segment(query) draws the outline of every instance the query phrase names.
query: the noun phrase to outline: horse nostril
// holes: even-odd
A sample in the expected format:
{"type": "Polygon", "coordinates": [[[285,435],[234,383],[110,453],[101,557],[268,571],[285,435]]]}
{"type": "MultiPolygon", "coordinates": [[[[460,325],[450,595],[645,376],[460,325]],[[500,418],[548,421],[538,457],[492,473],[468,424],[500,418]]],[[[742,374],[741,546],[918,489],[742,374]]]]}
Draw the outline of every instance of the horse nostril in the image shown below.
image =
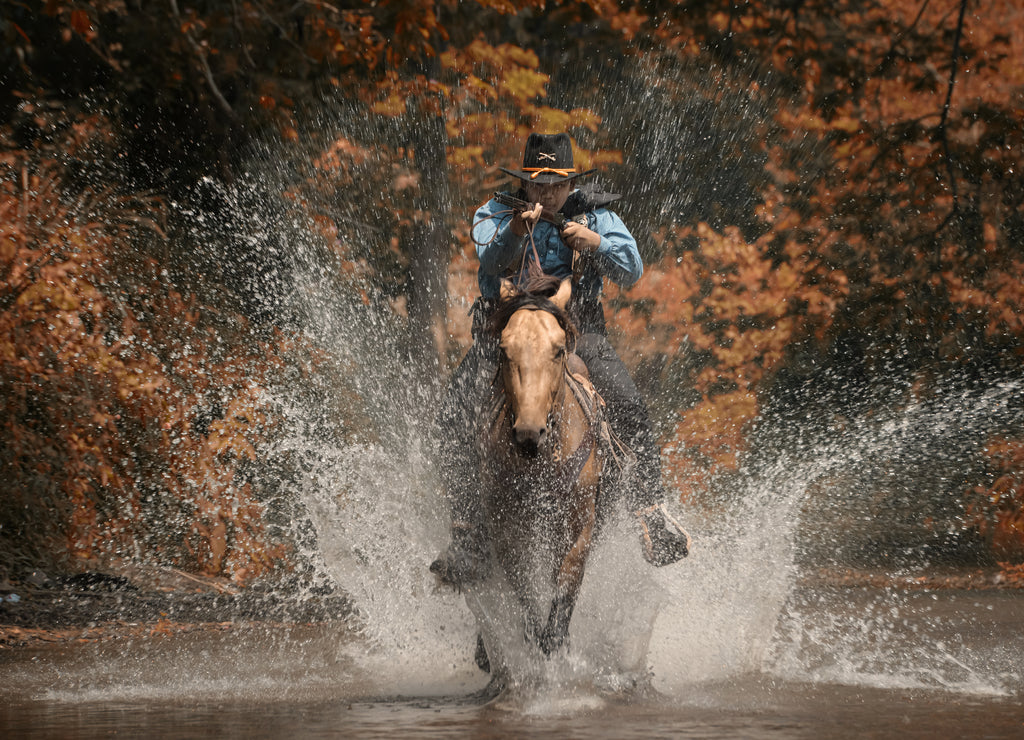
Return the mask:
{"type": "Polygon", "coordinates": [[[537,429],[532,429],[522,428],[515,431],[515,437],[517,446],[521,454],[527,457],[533,457],[538,454],[540,442],[544,435],[545,431],[543,428],[537,429]]]}
{"type": "Polygon", "coordinates": [[[531,443],[537,444],[542,436],[542,432],[534,429],[517,429],[515,434],[516,440],[519,444],[524,444],[531,443]]]}

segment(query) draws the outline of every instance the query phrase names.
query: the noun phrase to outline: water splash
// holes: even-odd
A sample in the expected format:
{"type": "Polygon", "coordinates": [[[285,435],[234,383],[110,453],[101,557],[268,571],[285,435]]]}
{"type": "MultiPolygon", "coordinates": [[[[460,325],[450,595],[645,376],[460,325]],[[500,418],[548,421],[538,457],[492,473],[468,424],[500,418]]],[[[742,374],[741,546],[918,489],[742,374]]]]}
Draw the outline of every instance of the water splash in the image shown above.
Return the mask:
{"type": "MultiPolygon", "coordinates": [[[[270,276],[291,286],[284,303],[275,303],[343,372],[323,379],[313,397],[298,388],[276,388],[291,427],[278,452],[297,460],[294,490],[316,533],[316,550],[307,554],[356,605],[360,640],[346,645],[345,655],[374,677],[380,694],[420,695],[474,691],[488,682],[472,660],[479,625],[510,673],[521,707],[544,705],[540,697],[589,696],[628,691],[648,684],[669,697],[683,697],[693,685],[765,674],[791,680],[876,686],[927,687],[996,694],[1022,682],[996,645],[977,653],[966,640],[950,639],[942,619],[929,617],[924,604],[897,591],[872,592],[852,606],[846,593],[803,589],[799,578],[816,562],[841,562],[832,533],[841,521],[842,538],[851,537],[850,519],[871,511],[856,505],[886,477],[931,467],[939,483],[974,454],[989,433],[1021,423],[1007,400],[1023,393],[1019,382],[995,381],[979,389],[951,391],[930,401],[891,403],[889,413],[847,417],[840,426],[804,421],[795,428],[763,422],[755,449],[713,507],[678,506],[677,516],[689,524],[696,546],[686,562],[656,571],[643,562],[635,533],[624,520],[613,522],[592,555],[570,632],[571,651],[548,662],[523,649],[519,624],[502,620],[507,610],[500,584],[465,598],[439,587],[426,567],[447,541],[446,508],[439,494],[429,422],[437,387],[414,376],[389,309],[363,305],[335,280],[311,229],[285,210],[240,204],[228,211],[262,214],[257,223],[236,224],[235,235],[250,251],[268,248],[287,271],[270,276]],[[331,395],[336,383],[353,390],[368,427],[341,438],[326,430],[321,400],[331,395]]],[[[267,188],[245,185],[257,198],[266,198],[267,188]]]]}
{"type": "Polygon", "coordinates": [[[946,455],[946,466],[955,467],[993,431],[1019,422],[1007,399],[1021,396],[1020,384],[998,381],[980,390],[958,391],[928,402],[914,402],[801,437],[800,443],[762,444],[729,482],[729,494],[711,511],[680,506],[676,514],[691,526],[695,547],[687,561],[658,571],[643,563],[635,533],[622,521],[609,528],[591,559],[571,630],[571,652],[548,662],[522,651],[518,625],[501,621],[508,608],[500,589],[473,593],[468,601],[437,586],[426,566],[447,541],[445,507],[439,495],[429,431],[430,393],[417,394],[401,353],[386,341],[387,321],[378,317],[338,322],[337,297],[317,289],[315,279],[299,295],[319,345],[346,356],[358,371],[372,375],[371,367],[392,367],[392,375],[359,387],[380,426],[376,440],[325,445],[308,431],[297,431],[290,443],[311,461],[300,492],[318,531],[320,554],[338,585],[356,601],[366,642],[363,655],[395,693],[449,691],[453,685],[480,687],[487,681],[472,665],[478,620],[521,691],[538,686],[582,691],[625,690],[648,682],[668,696],[681,696],[695,683],[736,679],[760,672],[801,681],[849,683],[877,687],[927,687],[996,695],[1021,678],[991,650],[978,656],[966,645],[918,639],[922,626],[907,626],[922,615],[920,603],[895,590],[876,594],[855,609],[835,595],[809,595],[799,584],[802,573],[822,552],[822,540],[847,537],[848,532],[809,536],[832,516],[842,521],[853,500],[851,489],[874,485],[893,465],[916,469],[946,455]],[[949,455],[951,440],[968,451],[949,455]],[[372,347],[373,361],[358,355],[372,347]]]}
{"type": "Polygon", "coordinates": [[[63,702],[110,698],[172,700],[196,695],[250,698],[305,696],[464,696],[483,689],[489,679],[473,663],[479,619],[489,643],[502,642],[511,688],[498,705],[525,715],[547,716],[592,711],[608,697],[627,697],[651,687],[672,702],[687,703],[697,687],[745,683],[752,675],[799,683],[930,689],[998,696],[1021,691],[1020,638],[987,626],[993,597],[974,604],[969,593],[939,600],[927,592],[806,586],[800,579],[820,560],[838,520],[846,538],[854,500],[890,472],[931,468],[934,480],[948,479],[991,433],[1021,426],[1022,382],[996,381],[971,389],[951,390],[930,401],[893,403],[885,413],[847,418],[842,426],[761,429],[761,443],[713,506],[677,505],[675,513],[695,538],[692,555],[677,565],[655,570],[642,560],[637,536],[623,517],[612,521],[591,557],[570,632],[570,650],[547,661],[524,647],[519,624],[503,621],[502,589],[464,596],[439,587],[426,567],[447,541],[447,517],[435,472],[429,419],[434,390],[415,381],[389,312],[353,300],[327,273],[321,248],[301,222],[270,218],[275,210],[265,209],[268,220],[238,226],[237,238],[288,245],[290,293],[286,304],[276,304],[331,360],[311,395],[307,386],[273,388],[290,429],[273,453],[294,461],[289,487],[315,532],[315,548],[305,555],[352,600],[359,615],[353,631],[307,639],[292,634],[240,644],[235,641],[211,657],[193,652],[185,641],[179,653],[140,662],[138,648],[100,653],[83,668],[71,666],[25,682],[57,686],[46,697],[63,702]],[[353,391],[366,427],[338,437],[322,403],[340,388],[353,391]],[[812,541],[816,528],[827,534],[812,541]]]}
{"type": "MultiPolygon", "coordinates": [[[[899,496],[903,524],[920,523],[918,531],[903,534],[911,544],[898,549],[888,544],[880,549],[883,561],[896,549],[899,561],[884,568],[893,576],[903,569],[928,570],[946,542],[961,536],[965,471],[991,435],[1021,429],[1022,413],[1016,404],[1024,389],[1019,381],[998,380],[977,389],[947,383],[946,390],[925,401],[915,400],[851,422],[801,449],[799,459],[784,455],[763,478],[768,505],[784,515],[794,576],[814,570],[817,564],[837,565],[849,557],[848,540],[868,541],[894,525],[886,512],[879,515],[864,503],[886,488],[878,482],[898,477],[904,485],[921,487],[899,496]],[[936,507],[947,513],[946,528],[923,526],[936,507]],[[776,495],[783,480],[793,485],[788,495],[776,495]],[[861,515],[860,526],[849,522],[851,510],[861,515]]],[[[938,594],[891,588],[808,587],[791,580],[774,634],[764,654],[762,670],[790,680],[829,682],[885,688],[931,688],[986,695],[1003,695],[1021,688],[1020,669],[1005,656],[1006,644],[986,642],[983,612],[965,618],[972,609],[966,602],[951,610],[950,603],[971,600],[970,593],[946,595],[941,603],[947,613],[937,613],[938,594]]]]}

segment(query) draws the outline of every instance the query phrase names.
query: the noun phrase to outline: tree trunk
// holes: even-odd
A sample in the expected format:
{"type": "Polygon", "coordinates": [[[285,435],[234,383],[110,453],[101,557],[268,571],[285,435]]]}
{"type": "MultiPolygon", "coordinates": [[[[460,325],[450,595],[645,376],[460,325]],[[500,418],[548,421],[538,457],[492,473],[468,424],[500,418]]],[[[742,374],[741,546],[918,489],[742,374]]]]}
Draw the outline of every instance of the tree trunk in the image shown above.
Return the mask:
{"type": "Polygon", "coordinates": [[[413,140],[415,164],[421,178],[417,209],[425,218],[413,228],[410,267],[410,287],[408,307],[411,355],[415,365],[426,373],[425,377],[439,377],[447,350],[446,310],[447,306],[447,271],[449,260],[448,230],[446,224],[450,203],[446,151],[447,136],[443,114],[434,114],[416,121],[413,140]]]}

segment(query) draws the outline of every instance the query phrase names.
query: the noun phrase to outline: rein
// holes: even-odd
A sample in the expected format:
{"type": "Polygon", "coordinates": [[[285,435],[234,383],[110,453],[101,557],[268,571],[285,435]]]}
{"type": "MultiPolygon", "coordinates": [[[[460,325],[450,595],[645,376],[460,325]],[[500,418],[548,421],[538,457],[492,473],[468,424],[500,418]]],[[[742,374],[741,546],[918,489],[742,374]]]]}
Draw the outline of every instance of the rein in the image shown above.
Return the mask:
{"type": "Polygon", "coordinates": [[[561,463],[558,478],[560,486],[566,490],[578,480],[587,461],[597,446],[598,438],[596,431],[597,426],[593,408],[589,404],[589,396],[577,377],[569,371],[567,367],[563,369],[563,382],[561,392],[563,396],[562,403],[564,404],[565,387],[570,386],[587,419],[587,429],[583,439],[573,453],[561,463]]]}
{"type": "MultiPolygon", "coordinates": [[[[532,252],[533,264],[538,272],[544,272],[534,238],[534,226],[527,224],[527,236],[529,240],[529,249],[524,249],[519,268],[520,276],[527,268],[527,262],[528,257],[532,252]]],[[[498,230],[486,241],[478,241],[472,235],[477,225],[485,221],[493,219],[504,219],[514,215],[516,210],[508,209],[495,212],[476,221],[472,224],[470,232],[471,238],[475,245],[485,247],[490,245],[497,238],[498,230]]],[[[572,255],[571,270],[573,274],[574,282],[578,282],[577,263],[581,255],[570,248],[572,255]]]]}

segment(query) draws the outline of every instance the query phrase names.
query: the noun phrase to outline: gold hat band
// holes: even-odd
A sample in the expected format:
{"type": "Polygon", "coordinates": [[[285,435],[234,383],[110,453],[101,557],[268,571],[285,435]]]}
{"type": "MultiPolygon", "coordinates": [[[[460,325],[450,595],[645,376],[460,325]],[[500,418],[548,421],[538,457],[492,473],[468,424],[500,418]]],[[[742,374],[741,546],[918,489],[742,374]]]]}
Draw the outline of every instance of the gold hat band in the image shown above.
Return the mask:
{"type": "Polygon", "coordinates": [[[575,168],[569,168],[563,169],[546,167],[540,168],[529,168],[523,167],[522,172],[531,172],[531,179],[536,179],[539,174],[546,173],[552,173],[557,174],[563,177],[568,177],[570,173],[574,173],[576,172],[575,168]]]}

